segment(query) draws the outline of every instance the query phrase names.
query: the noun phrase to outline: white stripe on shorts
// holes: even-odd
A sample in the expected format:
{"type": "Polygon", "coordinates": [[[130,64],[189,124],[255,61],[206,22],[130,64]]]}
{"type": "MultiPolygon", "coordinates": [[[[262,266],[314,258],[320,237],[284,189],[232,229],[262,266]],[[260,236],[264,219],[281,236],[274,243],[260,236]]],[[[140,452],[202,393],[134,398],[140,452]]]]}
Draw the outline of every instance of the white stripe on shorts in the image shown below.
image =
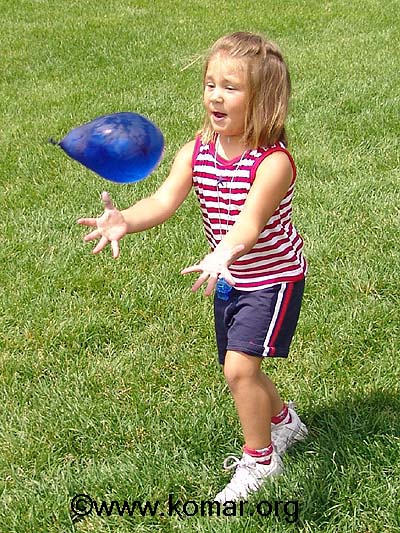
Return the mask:
{"type": "Polygon", "coordinates": [[[264,351],[263,356],[268,356],[270,349],[268,345],[274,331],[281,307],[285,291],[286,291],[287,283],[282,283],[278,294],[273,316],[272,317],[270,324],[264,343],[264,351]]]}

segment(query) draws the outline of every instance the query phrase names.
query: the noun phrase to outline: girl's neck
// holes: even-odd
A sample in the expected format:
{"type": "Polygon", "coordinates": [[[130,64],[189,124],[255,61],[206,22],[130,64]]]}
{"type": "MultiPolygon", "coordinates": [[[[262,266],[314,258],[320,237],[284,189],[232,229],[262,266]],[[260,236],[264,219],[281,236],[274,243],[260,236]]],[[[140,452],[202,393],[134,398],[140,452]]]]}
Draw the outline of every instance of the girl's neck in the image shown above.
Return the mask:
{"type": "Polygon", "coordinates": [[[215,144],[218,155],[227,160],[231,160],[237,157],[242,155],[248,148],[242,143],[241,136],[231,136],[217,135],[216,137],[215,144]]]}

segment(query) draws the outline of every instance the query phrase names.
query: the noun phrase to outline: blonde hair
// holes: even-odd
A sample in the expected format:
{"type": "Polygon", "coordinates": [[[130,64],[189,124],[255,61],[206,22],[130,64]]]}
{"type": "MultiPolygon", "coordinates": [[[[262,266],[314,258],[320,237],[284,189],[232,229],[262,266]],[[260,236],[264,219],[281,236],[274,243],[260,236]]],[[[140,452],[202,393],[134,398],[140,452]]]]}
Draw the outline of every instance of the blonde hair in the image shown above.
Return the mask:
{"type": "MultiPolygon", "coordinates": [[[[247,147],[254,148],[261,146],[270,146],[282,140],[287,146],[287,138],[284,124],[287,116],[291,87],[289,71],[278,46],[274,43],[265,39],[262,35],[248,32],[236,32],[218,39],[210,50],[205,62],[203,83],[205,83],[205,77],[210,60],[220,53],[242,61],[247,75],[247,88],[248,96],[244,130],[242,140],[247,147]]],[[[208,115],[206,115],[201,135],[203,142],[209,142],[213,139],[214,135],[208,115]]]]}

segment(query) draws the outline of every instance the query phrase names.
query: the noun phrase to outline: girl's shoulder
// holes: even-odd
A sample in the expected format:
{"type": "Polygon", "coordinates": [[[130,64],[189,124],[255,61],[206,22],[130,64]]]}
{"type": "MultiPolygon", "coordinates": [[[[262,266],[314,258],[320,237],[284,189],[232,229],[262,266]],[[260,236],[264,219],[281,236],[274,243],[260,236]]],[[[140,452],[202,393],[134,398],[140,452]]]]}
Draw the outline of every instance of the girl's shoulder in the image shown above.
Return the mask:
{"type": "Polygon", "coordinates": [[[286,144],[281,141],[279,141],[275,143],[276,144],[265,146],[260,146],[256,149],[258,150],[264,154],[265,153],[272,153],[278,151],[283,151],[289,153],[286,144]]]}
{"type": "Polygon", "coordinates": [[[193,160],[196,159],[199,154],[203,154],[210,153],[211,155],[215,154],[215,143],[213,140],[209,141],[204,141],[201,134],[197,134],[194,140],[192,141],[193,145],[193,160]]]}
{"type": "Polygon", "coordinates": [[[182,164],[191,164],[194,154],[196,141],[193,139],[182,146],[178,151],[175,156],[175,160],[174,161],[179,163],[182,164]]]}
{"type": "Polygon", "coordinates": [[[262,169],[266,166],[270,166],[273,158],[274,161],[274,166],[280,166],[284,167],[290,164],[289,168],[292,174],[292,181],[295,180],[297,172],[296,166],[292,155],[286,147],[284,143],[279,142],[271,146],[257,148],[255,152],[257,152],[256,157],[256,162],[252,170],[253,178],[254,179],[258,169],[262,169]]]}
{"type": "Polygon", "coordinates": [[[260,153],[257,155],[263,159],[268,156],[275,153],[280,152],[286,154],[290,161],[294,164],[294,162],[293,157],[291,153],[283,142],[277,142],[276,144],[269,146],[262,146],[256,149],[260,153]]]}

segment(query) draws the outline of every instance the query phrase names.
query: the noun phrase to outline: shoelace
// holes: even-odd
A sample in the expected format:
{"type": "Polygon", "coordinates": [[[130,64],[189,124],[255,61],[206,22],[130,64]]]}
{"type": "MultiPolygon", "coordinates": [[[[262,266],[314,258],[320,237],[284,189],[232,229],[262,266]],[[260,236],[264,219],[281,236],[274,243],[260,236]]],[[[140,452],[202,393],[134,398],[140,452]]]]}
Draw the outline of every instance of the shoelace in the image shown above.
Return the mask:
{"type": "Polygon", "coordinates": [[[235,468],[241,464],[242,459],[237,457],[238,456],[229,455],[231,456],[226,457],[223,463],[223,468],[226,470],[230,470],[235,468]]]}
{"type": "Polygon", "coordinates": [[[235,473],[227,487],[238,494],[242,494],[241,487],[250,488],[254,490],[260,487],[260,483],[256,472],[257,462],[246,457],[239,458],[235,456],[228,456],[224,461],[223,466],[225,470],[237,469],[235,473]],[[234,488],[237,483],[238,485],[239,491],[235,491],[234,488]]]}

